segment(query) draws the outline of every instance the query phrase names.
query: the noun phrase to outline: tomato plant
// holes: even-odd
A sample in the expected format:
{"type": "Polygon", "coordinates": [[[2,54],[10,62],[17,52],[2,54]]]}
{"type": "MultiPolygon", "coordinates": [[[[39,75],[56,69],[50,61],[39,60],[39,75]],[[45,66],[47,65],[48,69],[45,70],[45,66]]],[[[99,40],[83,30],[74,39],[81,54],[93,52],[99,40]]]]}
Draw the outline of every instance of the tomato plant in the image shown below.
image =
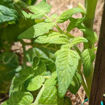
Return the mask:
{"type": "MultiPolygon", "coordinates": [[[[89,98],[91,86],[92,77],[94,68],[95,53],[97,48],[95,47],[95,43],[97,40],[97,36],[93,29],[93,24],[95,11],[97,0],[86,0],[86,8],[80,4],[75,8],[70,9],[65,11],[59,16],[55,14],[49,16],[48,13],[50,12],[51,6],[45,1],[47,0],[42,0],[39,4],[33,5],[33,1],[29,0],[25,3],[19,0],[11,4],[15,4],[10,9],[12,13],[8,16],[13,18],[9,20],[3,18],[3,21],[1,21],[1,31],[2,33],[0,37],[0,41],[1,45],[0,44],[1,52],[1,61],[2,65],[1,66],[5,67],[9,65],[12,71],[14,76],[12,80],[9,92],[9,99],[2,103],[2,105],[35,105],[44,104],[49,105],[47,104],[58,105],[70,105],[71,103],[70,99],[66,96],[67,90],[74,94],[76,94],[79,89],[81,85],[83,86],[87,96],[89,98]],[[14,41],[20,41],[23,47],[23,64],[21,65],[17,62],[19,62],[15,54],[13,53],[9,55],[10,47],[6,47],[7,43],[11,46],[14,41]],[[76,37],[70,33],[74,28],[78,28],[79,30],[83,32],[83,36],[76,37]],[[64,23],[66,21],[70,22],[66,29],[67,30],[62,30],[59,25],[64,23]],[[80,18],[74,18],[73,15],[79,13],[83,16],[80,18]],[[81,49],[77,46],[81,43],[83,43],[83,47],[81,49]],[[28,44],[24,39],[28,39],[32,41],[28,44]],[[30,49],[26,50],[27,45],[32,47],[30,49]],[[11,68],[14,63],[15,65],[14,71],[11,68]],[[6,61],[6,66],[3,65],[6,61]]],[[[3,13],[5,9],[3,7],[1,15],[9,15],[3,13]]],[[[10,7],[7,6],[6,9],[10,7]]],[[[3,70],[1,71],[5,74],[3,70]]],[[[7,71],[7,75],[9,75],[8,73],[7,71]]]]}

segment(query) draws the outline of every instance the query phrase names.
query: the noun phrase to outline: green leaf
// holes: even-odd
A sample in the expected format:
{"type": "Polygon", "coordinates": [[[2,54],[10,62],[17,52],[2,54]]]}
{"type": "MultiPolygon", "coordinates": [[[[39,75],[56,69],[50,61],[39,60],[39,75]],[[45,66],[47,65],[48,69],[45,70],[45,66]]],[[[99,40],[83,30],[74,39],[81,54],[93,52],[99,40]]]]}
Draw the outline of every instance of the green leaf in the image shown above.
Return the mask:
{"type": "Polygon", "coordinates": [[[85,38],[83,37],[76,37],[74,38],[70,41],[69,47],[72,47],[80,43],[84,43],[82,42],[86,43],[89,41],[85,38]]]}
{"type": "Polygon", "coordinates": [[[45,86],[45,88],[39,100],[39,104],[43,104],[46,105],[44,104],[49,105],[50,104],[55,105],[57,102],[57,90],[55,86],[51,86],[49,87],[45,86]]]}
{"type": "Polygon", "coordinates": [[[74,28],[78,27],[84,20],[84,18],[80,18],[74,19],[76,18],[70,18],[70,23],[67,28],[68,33],[69,32],[74,28]]]}
{"type": "Polygon", "coordinates": [[[6,52],[0,55],[0,60],[1,64],[7,65],[8,66],[12,68],[13,70],[13,68],[17,68],[19,66],[18,57],[16,54],[10,52],[6,52]]]}
{"type": "Polygon", "coordinates": [[[0,0],[0,4],[10,8],[14,7],[13,6],[13,0],[0,0]]]}
{"type": "Polygon", "coordinates": [[[44,104],[49,105],[49,104],[56,105],[57,103],[57,90],[55,86],[56,84],[56,79],[55,81],[56,77],[56,73],[57,72],[53,73],[51,77],[48,79],[46,81],[39,93],[33,105],[40,105],[38,104],[42,105],[46,105],[44,104]]]}
{"type": "Polygon", "coordinates": [[[50,12],[51,6],[48,4],[44,1],[44,0],[39,3],[39,4],[32,6],[29,7],[30,11],[34,13],[32,16],[34,19],[38,19],[41,18],[46,15],[46,14],[50,12]]]}
{"type": "Polygon", "coordinates": [[[84,74],[87,78],[91,72],[93,64],[94,58],[95,58],[95,54],[93,50],[91,49],[86,49],[82,52],[81,57],[82,55],[83,68],[84,74]]]}
{"type": "Polygon", "coordinates": [[[83,13],[84,15],[84,10],[80,8],[73,8],[71,9],[70,9],[66,11],[61,14],[57,21],[58,23],[62,23],[68,20],[69,19],[71,18],[69,17],[73,17],[71,16],[77,13],[83,13]]]}
{"type": "Polygon", "coordinates": [[[47,43],[50,44],[65,44],[69,42],[69,40],[68,40],[66,35],[56,32],[52,32],[51,34],[38,37],[35,41],[36,43],[47,44],[47,43]]]}
{"type": "MultiPolygon", "coordinates": [[[[32,65],[34,62],[35,59],[36,61],[35,57],[39,58],[37,59],[42,59],[47,61],[51,61],[52,63],[52,61],[48,56],[42,49],[36,48],[35,47],[30,49],[26,52],[26,56],[29,63],[30,62],[32,65]]],[[[47,50],[47,52],[48,52],[48,51],[47,50]]]]}
{"type": "Polygon", "coordinates": [[[79,29],[84,32],[84,36],[93,46],[94,42],[95,44],[98,39],[96,32],[94,32],[94,31],[90,29],[85,27],[84,25],[82,28],[79,29]]]}
{"type": "Polygon", "coordinates": [[[17,20],[17,14],[15,10],[13,9],[11,9],[5,6],[1,5],[0,6],[0,23],[9,22],[9,21],[13,21],[17,20]]]}
{"type": "Polygon", "coordinates": [[[22,87],[28,83],[29,83],[30,79],[35,76],[40,75],[44,75],[46,71],[46,65],[42,62],[41,61],[38,65],[33,68],[30,68],[28,67],[25,69],[20,70],[18,73],[17,72],[14,78],[13,78],[10,90],[10,95],[17,91],[22,89],[22,87]]]}
{"type": "Polygon", "coordinates": [[[10,90],[10,95],[17,91],[18,91],[19,87],[22,87],[25,81],[34,75],[34,70],[33,72],[32,68],[28,68],[28,67],[25,69],[23,69],[17,73],[16,74],[13,79],[12,82],[10,90]]]}
{"type": "Polygon", "coordinates": [[[43,76],[36,76],[31,79],[29,81],[27,88],[27,90],[31,91],[35,91],[39,89],[39,87],[40,89],[45,79],[43,76]]]}
{"type": "Polygon", "coordinates": [[[30,105],[33,101],[33,97],[31,93],[27,92],[17,92],[12,95],[11,96],[8,100],[2,103],[2,105],[30,105]]]}
{"type": "Polygon", "coordinates": [[[0,92],[5,93],[7,92],[10,86],[10,82],[14,75],[15,75],[16,69],[19,65],[18,58],[16,54],[8,52],[9,53],[5,52],[1,54],[0,55],[0,92]]]}
{"type": "Polygon", "coordinates": [[[53,29],[54,23],[49,23],[41,22],[43,23],[39,23],[35,25],[34,25],[22,33],[20,34],[18,38],[21,39],[28,39],[35,38],[39,36],[49,32],[50,29],[51,31],[52,27],[53,29]]]}
{"type": "Polygon", "coordinates": [[[70,48],[63,48],[59,50],[56,52],[56,65],[58,80],[58,88],[59,96],[62,97],[64,96],[69,86],[70,85],[75,74],[78,66],[78,61],[80,58],[77,52],[74,51],[69,49],[70,48]]]}
{"type": "Polygon", "coordinates": [[[74,76],[69,88],[70,92],[73,92],[71,93],[76,94],[78,91],[81,85],[81,77],[79,73],[76,73],[75,76],[74,76]]]}
{"type": "Polygon", "coordinates": [[[57,14],[51,14],[53,15],[49,17],[51,18],[47,18],[46,17],[45,22],[52,22],[56,21],[57,17],[58,17],[57,14]]]}

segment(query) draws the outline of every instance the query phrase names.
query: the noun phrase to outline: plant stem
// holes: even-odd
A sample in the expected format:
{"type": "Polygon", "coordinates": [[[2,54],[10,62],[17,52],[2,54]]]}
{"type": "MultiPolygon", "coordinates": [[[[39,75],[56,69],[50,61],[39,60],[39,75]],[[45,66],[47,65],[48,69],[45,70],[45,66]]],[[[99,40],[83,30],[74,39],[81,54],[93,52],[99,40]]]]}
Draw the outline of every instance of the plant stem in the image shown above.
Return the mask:
{"type": "MultiPolygon", "coordinates": [[[[86,12],[86,18],[84,22],[85,26],[90,29],[93,30],[93,25],[95,13],[97,2],[99,0],[85,0],[86,12]]],[[[94,69],[92,67],[90,75],[87,77],[85,77],[87,84],[89,92],[86,91],[86,93],[89,99],[91,88],[91,84],[92,82],[94,69]]],[[[90,45],[89,42],[87,46],[87,44],[84,44],[84,49],[90,48],[94,47],[94,45],[90,45]]],[[[85,38],[85,35],[84,36],[85,38]]]]}
{"type": "Polygon", "coordinates": [[[95,13],[97,2],[99,0],[85,0],[86,4],[85,3],[86,7],[86,18],[85,22],[84,22],[87,27],[88,28],[93,29],[93,25],[95,13]]]}
{"type": "Polygon", "coordinates": [[[56,24],[56,28],[60,33],[64,33],[64,31],[57,25],[56,24]]]}

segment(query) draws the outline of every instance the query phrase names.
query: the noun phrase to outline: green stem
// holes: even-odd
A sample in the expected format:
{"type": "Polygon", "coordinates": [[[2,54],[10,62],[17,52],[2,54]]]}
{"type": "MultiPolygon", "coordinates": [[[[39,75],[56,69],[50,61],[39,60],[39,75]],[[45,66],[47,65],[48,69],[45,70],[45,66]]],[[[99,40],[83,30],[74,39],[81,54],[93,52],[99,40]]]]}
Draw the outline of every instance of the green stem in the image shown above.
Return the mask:
{"type": "Polygon", "coordinates": [[[57,25],[56,24],[56,28],[60,33],[64,33],[64,31],[57,25]]]}
{"type": "Polygon", "coordinates": [[[85,0],[86,4],[86,18],[85,22],[84,22],[87,27],[91,29],[93,29],[93,25],[95,13],[97,2],[99,0],[85,0]]]}
{"type": "MultiPolygon", "coordinates": [[[[85,26],[88,28],[93,30],[93,25],[95,13],[97,2],[99,0],[85,0],[86,12],[86,18],[84,22],[85,26]]],[[[94,69],[92,67],[92,70],[89,76],[87,77],[85,77],[87,84],[87,85],[89,92],[87,93],[86,91],[86,93],[89,99],[91,89],[91,85],[93,77],[93,73],[94,69]]],[[[89,45],[85,44],[84,45],[84,49],[91,48],[95,47],[93,46],[95,45],[90,45],[90,43],[87,44],[89,45]]],[[[85,38],[85,35],[84,36],[85,38]]]]}
{"type": "MultiPolygon", "coordinates": [[[[87,83],[83,74],[81,70],[81,68],[82,62],[81,64],[82,61],[80,59],[78,68],[79,72],[80,76],[81,74],[82,81],[82,85],[85,91],[88,98],[89,98],[89,91],[87,83]]],[[[80,56],[81,56],[81,51],[75,46],[74,48],[76,49],[80,56]]]]}

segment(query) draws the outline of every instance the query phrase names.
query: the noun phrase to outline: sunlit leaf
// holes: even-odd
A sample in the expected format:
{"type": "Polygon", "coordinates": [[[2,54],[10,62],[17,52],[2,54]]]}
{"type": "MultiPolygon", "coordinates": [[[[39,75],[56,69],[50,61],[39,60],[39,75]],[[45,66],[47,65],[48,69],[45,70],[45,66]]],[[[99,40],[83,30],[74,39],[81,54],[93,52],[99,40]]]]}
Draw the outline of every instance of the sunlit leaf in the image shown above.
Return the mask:
{"type": "Polygon", "coordinates": [[[49,32],[50,29],[51,31],[52,27],[53,29],[54,23],[49,23],[41,22],[43,23],[39,23],[35,25],[34,25],[22,33],[20,34],[18,38],[21,39],[28,39],[35,38],[39,36],[49,32]]]}
{"type": "Polygon", "coordinates": [[[77,52],[74,51],[69,49],[70,48],[62,48],[62,49],[57,51],[56,54],[56,65],[58,80],[58,88],[59,96],[62,97],[64,96],[69,86],[70,85],[75,74],[78,66],[78,61],[80,58],[77,52]]]}
{"type": "Polygon", "coordinates": [[[41,36],[36,39],[35,42],[43,44],[48,44],[46,43],[51,44],[65,44],[69,42],[69,41],[66,35],[58,33],[59,32],[54,32],[48,35],[41,36]]]}
{"type": "Polygon", "coordinates": [[[84,13],[84,10],[80,8],[73,8],[68,10],[67,10],[61,14],[57,21],[58,23],[62,23],[68,20],[69,19],[71,18],[69,17],[73,17],[71,16],[77,13],[84,13]]]}

